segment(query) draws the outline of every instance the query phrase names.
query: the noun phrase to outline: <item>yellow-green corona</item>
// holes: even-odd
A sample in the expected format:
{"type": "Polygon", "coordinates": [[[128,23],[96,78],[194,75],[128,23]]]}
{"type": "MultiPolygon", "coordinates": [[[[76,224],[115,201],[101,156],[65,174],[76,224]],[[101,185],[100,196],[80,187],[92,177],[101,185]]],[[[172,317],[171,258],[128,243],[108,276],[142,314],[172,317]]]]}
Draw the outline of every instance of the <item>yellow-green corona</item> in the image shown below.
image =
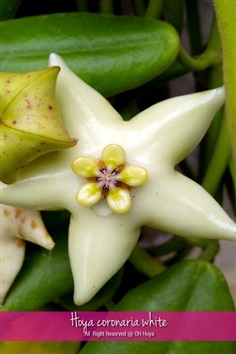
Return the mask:
{"type": "Polygon", "coordinates": [[[124,121],[107,100],[75,75],[58,55],[52,54],[50,58],[50,66],[59,66],[61,70],[58,76],[56,87],[56,97],[64,126],[70,136],[75,136],[78,142],[75,147],[46,154],[28,164],[19,174],[16,182],[10,185],[0,183],[1,203],[40,210],[67,209],[71,214],[69,233],[69,255],[74,281],[74,302],[80,305],[90,300],[101,288],[125,263],[138,241],[141,227],[147,225],[179,236],[217,239],[236,240],[236,225],[217,202],[198,184],[175,170],[175,165],[185,158],[200,142],[219,108],[225,103],[224,87],[203,92],[172,98],[154,105],[140,113],[129,121],[124,121]]]}
{"type": "Polygon", "coordinates": [[[88,182],[81,187],[78,192],[76,198],[81,205],[87,206],[91,206],[99,202],[102,198],[106,198],[108,204],[112,211],[118,214],[122,214],[128,211],[131,206],[131,199],[129,189],[144,184],[147,180],[148,174],[145,168],[139,166],[127,165],[125,163],[126,155],[124,150],[121,146],[114,144],[110,144],[104,148],[101,155],[101,159],[97,159],[90,157],[78,156],[72,163],[72,168],[75,173],[84,178],[87,178],[88,182]]]}

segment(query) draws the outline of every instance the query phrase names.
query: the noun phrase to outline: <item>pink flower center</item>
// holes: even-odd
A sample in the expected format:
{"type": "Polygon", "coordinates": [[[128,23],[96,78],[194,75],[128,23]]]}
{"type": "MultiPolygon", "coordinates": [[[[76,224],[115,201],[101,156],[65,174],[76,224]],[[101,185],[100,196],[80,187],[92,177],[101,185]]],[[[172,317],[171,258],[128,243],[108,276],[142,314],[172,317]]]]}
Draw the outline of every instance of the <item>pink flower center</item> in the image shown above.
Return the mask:
{"type": "Polygon", "coordinates": [[[99,169],[97,173],[96,177],[92,177],[88,179],[90,180],[88,181],[97,183],[102,190],[102,193],[105,198],[110,190],[117,187],[127,189],[128,187],[125,183],[121,182],[119,176],[120,172],[125,168],[125,165],[121,165],[114,169],[106,166],[105,165],[103,161],[99,161],[99,169]]]}

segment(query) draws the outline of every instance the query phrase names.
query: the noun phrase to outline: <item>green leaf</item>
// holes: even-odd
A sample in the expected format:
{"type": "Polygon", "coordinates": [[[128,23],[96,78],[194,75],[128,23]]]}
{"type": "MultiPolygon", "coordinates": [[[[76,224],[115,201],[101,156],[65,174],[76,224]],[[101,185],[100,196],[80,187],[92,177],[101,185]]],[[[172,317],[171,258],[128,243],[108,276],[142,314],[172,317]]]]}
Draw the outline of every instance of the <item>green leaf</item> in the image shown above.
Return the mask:
{"type": "Polygon", "coordinates": [[[80,346],[80,342],[27,342],[23,341],[19,342],[7,341],[9,342],[2,342],[0,345],[0,350],[1,354],[15,354],[13,353],[22,354],[52,354],[50,353],[63,354],[65,353],[70,354],[74,354],[78,353],[78,350],[80,346]]]}
{"type": "MultiPolygon", "coordinates": [[[[179,263],[162,273],[132,290],[126,295],[114,309],[114,311],[190,311],[234,311],[234,305],[226,282],[223,276],[217,268],[211,264],[206,262],[195,260],[186,260],[179,263]]],[[[108,341],[110,342],[91,342],[87,343],[80,353],[83,354],[99,354],[112,353],[141,354],[145,353],[154,354],[205,354],[214,353],[235,354],[235,343],[229,342],[156,342],[152,341],[142,342],[137,341],[117,342],[108,341]]]]}
{"type": "Polygon", "coordinates": [[[71,69],[86,82],[105,96],[110,96],[139,86],[153,78],[170,66],[177,56],[179,48],[179,38],[174,28],[165,22],[135,17],[107,16],[98,14],[80,13],[62,13],[17,19],[0,23],[1,40],[0,45],[0,66],[2,71],[13,72],[31,71],[47,67],[49,53],[54,52],[61,55],[71,69]]]}

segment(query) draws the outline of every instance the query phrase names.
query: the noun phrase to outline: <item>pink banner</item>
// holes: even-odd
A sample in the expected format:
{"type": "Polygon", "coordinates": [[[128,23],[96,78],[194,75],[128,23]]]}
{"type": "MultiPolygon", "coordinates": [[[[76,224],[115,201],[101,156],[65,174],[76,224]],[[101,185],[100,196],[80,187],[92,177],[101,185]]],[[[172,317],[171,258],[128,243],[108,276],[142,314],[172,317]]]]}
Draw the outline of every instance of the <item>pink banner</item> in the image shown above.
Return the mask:
{"type": "Polygon", "coordinates": [[[5,341],[111,341],[176,341],[236,341],[236,312],[2,312],[0,315],[0,340],[5,341]]]}

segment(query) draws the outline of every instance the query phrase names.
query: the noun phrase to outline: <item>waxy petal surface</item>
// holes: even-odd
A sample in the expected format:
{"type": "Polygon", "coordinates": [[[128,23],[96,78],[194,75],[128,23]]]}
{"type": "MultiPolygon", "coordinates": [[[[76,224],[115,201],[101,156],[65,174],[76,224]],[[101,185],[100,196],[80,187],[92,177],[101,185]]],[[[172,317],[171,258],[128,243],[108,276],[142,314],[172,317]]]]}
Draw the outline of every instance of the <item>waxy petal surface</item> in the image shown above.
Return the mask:
{"type": "Polygon", "coordinates": [[[36,211],[13,207],[0,204],[0,214],[1,224],[0,233],[1,245],[0,262],[1,266],[0,271],[0,303],[3,303],[6,295],[9,289],[22,266],[25,253],[25,241],[30,241],[50,250],[54,247],[54,243],[44,226],[40,213],[36,211]]]}
{"type": "Polygon", "coordinates": [[[135,247],[139,237],[139,229],[133,230],[134,223],[129,220],[128,213],[123,215],[120,221],[120,215],[113,213],[107,216],[96,215],[93,210],[89,209],[88,213],[93,220],[93,224],[89,227],[85,218],[77,216],[71,218],[69,233],[70,233],[69,242],[69,252],[74,280],[74,302],[80,305],[90,300],[111,277],[111,275],[116,273],[122,266],[128,258],[132,249],[135,247]]]}
{"type": "Polygon", "coordinates": [[[89,301],[104,284],[109,279],[119,270],[128,258],[138,240],[141,226],[147,225],[182,236],[236,240],[236,225],[210,195],[196,183],[175,171],[174,166],[191,152],[203,137],[216,113],[224,102],[224,89],[220,88],[170,99],[154,105],[127,122],[123,121],[121,117],[103,97],[73,74],[67,67],[61,58],[54,54],[50,58],[50,65],[62,68],[57,83],[56,92],[62,119],[69,134],[78,137],[78,145],[68,150],[49,154],[41,158],[37,165],[33,163],[26,167],[19,180],[12,186],[1,185],[2,201],[8,204],[39,209],[49,209],[66,208],[72,213],[69,231],[69,253],[75,286],[74,301],[79,304],[89,301]],[[76,201],[76,193],[86,181],[71,170],[71,162],[79,156],[86,156],[98,159],[105,147],[110,144],[121,145],[125,152],[127,164],[146,168],[149,177],[145,184],[130,190],[132,204],[130,210],[121,215],[113,213],[103,198],[98,204],[88,207],[81,206],[76,201]]]}

